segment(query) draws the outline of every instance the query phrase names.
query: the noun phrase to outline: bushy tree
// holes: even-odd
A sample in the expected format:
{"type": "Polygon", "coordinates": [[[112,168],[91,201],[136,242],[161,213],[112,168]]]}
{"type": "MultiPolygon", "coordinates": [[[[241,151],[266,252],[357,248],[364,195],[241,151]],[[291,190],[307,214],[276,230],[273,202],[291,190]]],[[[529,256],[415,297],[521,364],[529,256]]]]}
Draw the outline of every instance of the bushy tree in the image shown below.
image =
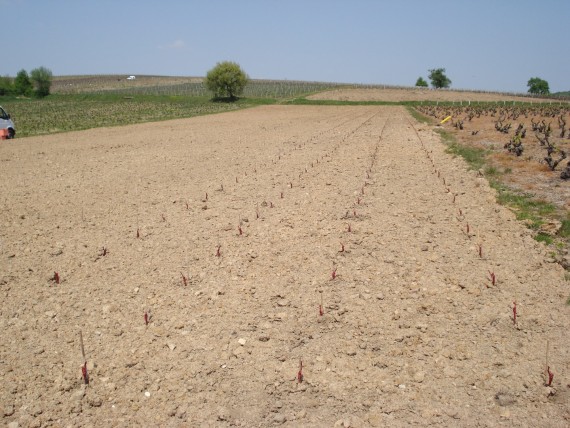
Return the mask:
{"type": "Polygon", "coordinates": [[[538,77],[530,78],[527,83],[528,93],[532,94],[541,95],[546,95],[550,94],[549,86],[548,82],[538,77]]]}
{"type": "Polygon", "coordinates": [[[438,68],[429,70],[428,78],[429,78],[433,87],[437,89],[443,88],[447,88],[451,85],[451,81],[445,74],[445,68],[438,68]]]}
{"type": "Polygon", "coordinates": [[[219,63],[206,74],[205,84],[208,89],[213,92],[215,98],[228,98],[232,100],[236,100],[237,96],[242,94],[244,89],[247,84],[249,79],[247,75],[236,62],[225,61],[219,63]]]}
{"type": "Polygon", "coordinates": [[[417,87],[428,87],[428,83],[421,77],[419,77],[416,82],[415,85],[417,87]]]}
{"type": "Polygon", "coordinates": [[[7,76],[4,77],[0,76],[0,96],[7,95],[11,94],[14,90],[13,83],[11,78],[7,76]]]}
{"type": "Polygon", "coordinates": [[[30,96],[33,90],[33,85],[27,72],[22,69],[17,74],[14,83],[14,89],[17,94],[21,95],[30,96]]]}
{"type": "Polygon", "coordinates": [[[33,69],[30,74],[31,79],[34,84],[35,88],[35,94],[39,97],[44,97],[50,94],[50,90],[53,76],[51,70],[44,67],[38,67],[40,68],[33,69]]]}

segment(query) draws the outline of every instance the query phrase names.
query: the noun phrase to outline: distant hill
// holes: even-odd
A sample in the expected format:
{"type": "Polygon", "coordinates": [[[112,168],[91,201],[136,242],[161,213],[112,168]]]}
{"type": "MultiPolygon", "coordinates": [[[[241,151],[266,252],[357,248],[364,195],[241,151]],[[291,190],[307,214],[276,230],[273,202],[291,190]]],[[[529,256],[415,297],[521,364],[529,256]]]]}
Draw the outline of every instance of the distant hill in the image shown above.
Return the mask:
{"type": "Polygon", "coordinates": [[[551,94],[553,97],[562,98],[570,98],[570,91],[565,91],[563,92],[558,92],[551,94]]]}

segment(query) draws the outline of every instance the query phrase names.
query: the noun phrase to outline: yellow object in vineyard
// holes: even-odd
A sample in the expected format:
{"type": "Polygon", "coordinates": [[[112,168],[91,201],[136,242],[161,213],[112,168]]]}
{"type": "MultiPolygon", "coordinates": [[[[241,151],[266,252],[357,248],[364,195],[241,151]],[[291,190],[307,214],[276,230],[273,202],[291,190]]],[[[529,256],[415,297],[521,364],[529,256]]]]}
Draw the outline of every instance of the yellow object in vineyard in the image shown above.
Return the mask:
{"type": "Polygon", "coordinates": [[[447,121],[452,118],[451,114],[450,116],[448,116],[439,123],[442,124],[446,122],[447,121]]]}

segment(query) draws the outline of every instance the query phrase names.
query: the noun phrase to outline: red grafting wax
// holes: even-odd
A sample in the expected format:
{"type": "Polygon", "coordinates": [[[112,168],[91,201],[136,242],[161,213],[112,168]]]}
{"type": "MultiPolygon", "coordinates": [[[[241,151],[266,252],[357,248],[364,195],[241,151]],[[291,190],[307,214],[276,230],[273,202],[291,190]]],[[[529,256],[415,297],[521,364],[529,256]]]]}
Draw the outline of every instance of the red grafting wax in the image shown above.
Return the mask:
{"type": "Polygon", "coordinates": [[[513,309],[512,307],[513,315],[513,323],[516,324],[517,316],[517,310],[516,301],[513,301],[513,309]]]}
{"type": "Polygon", "coordinates": [[[494,287],[496,283],[496,277],[494,272],[489,271],[490,277],[491,282],[494,287]]]}
{"type": "Polygon", "coordinates": [[[319,315],[322,316],[323,316],[324,313],[322,305],[319,305],[319,315]]]}
{"type": "Polygon", "coordinates": [[[241,226],[238,226],[239,235],[242,235],[243,233],[241,226]]]}
{"type": "Polygon", "coordinates": [[[182,272],[181,275],[184,286],[187,286],[187,278],[182,272]]]}
{"type": "Polygon", "coordinates": [[[146,313],[145,311],[144,316],[145,325],[148,325],[149,319],[147,311],[146,313]]]}
{"type": "Polygon", "coordinates": [[[138,238],[140,238],[140,231],[137,227],[137,231],[136,236],[138,238]]]}
{"type": "Polygon", "coordinates": [[[347,232],[352,232],[351,225],[352,224],[348,223],[347,230],[347,232]]]}
{"type": "Polygon", "coordinates": [[[57,284],[61,283],[60,282],[60,278],[58,272],[54,272],[53,281],[57,284]]]}
{"type": "Polygon", "coordinates": [[[336,278],[337,274],[336,275],[337,268],[335,268],[332,272],[331,274],[332,278],[333,281],[336,278]]]}
{"type": "Polygon", "coordinates": [[[82,367],[82,376],[85,384],[89,384],[89,376],[87,370],[87,362],[85,361],[83,366],[82,367]]]}
{"type": "Polygon", "coordinates": [[[470,232],[470,228],[468,223],[467,222],[466,229],[467,234],[471,233],[470,232]]]}
{"type": "Polygon", "coordinates": [[[482,244],[478,244],[478,249],[479,257],[483,258],[482,257],[482,244]]]}
{"type": "Polygon", "coordinates": [[[298,383],[299,383],[303,382],[303,378],[304,378],[302,371],[303,369],[303,365],[302,360],[300,360],[299,365],[299,370],[297,374],[297,379],[298,383]]]}
{"type": "Polygon", "coordinates": [[[221,245],[218,245],[217,247],[216,256],[219,257],[221,256],[221,245]]]}
{"type": "Polygon", "coordinates": [[[552,383],[554,375],[550,370],[550,369],[549,365],[547,368],[548,378],[548,382],[547,386],[549,386],[550,387],[552,383]]]}
{"type": "Polygon", "coordinates": [[[343,243],[341,241],[340,245],[341,243],[341,248],[340,252],[344,252],[345,251],[345,247],[343,243]]]}

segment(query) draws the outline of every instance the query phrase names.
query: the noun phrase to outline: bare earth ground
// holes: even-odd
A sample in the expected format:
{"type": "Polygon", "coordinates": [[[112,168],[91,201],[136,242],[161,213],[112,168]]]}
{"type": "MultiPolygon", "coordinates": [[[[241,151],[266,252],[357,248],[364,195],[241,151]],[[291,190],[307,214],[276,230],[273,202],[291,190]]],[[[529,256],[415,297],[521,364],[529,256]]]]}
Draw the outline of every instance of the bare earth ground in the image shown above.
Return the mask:
{"type": "Polygon", "coordinates": [[[383,89],[373,89],[369,88],[357,89],[340,89],[322,92],[308,97],[308,99],[321,100],[364,101],[387,101],[391,102],[412,101],[461,101],[465,102],[472,101],[522,101],[520,102],[542,101],[539,99],[494,93],[447,90],[438,90],[414,88],[405,89],[388,87],[383,89]]]}
{"type": "Polygon", "coordinates": [[[0,143],[0,343],[0,399],[3,422],[29,426],[397,426],[536,426],[567,427],[570,422],[570,358],[568,288],[561,266],[545,262],[548,253],[505,207],[498,206],[486,181],[467,169],[462,160],[446,155],[444,146],[427,126],[416,123],[402,107],[269,106],[223,114],[150,124],[12,140],[0,143]],[[82,384],[79,331],[83,332],[90,384],[82,384]],[[546,341],[550,341],[549,366],[554,375],[552,388],[545,386],[546,341]],[[513,301],[517,301],[517,325],[513,324],[513,301]],[[51,279],[57,270],[61,279],[59,286],[51,279]],[[497,282],[493,287],[488,272],[496,274],[497,282]],[[302,359],[302,383],[296,380],[302,359]],[[150,324],[145,325],[144,312],[150,313],[150,324]],[[324,315],[318,315],[321,294],[324,315]]]}

